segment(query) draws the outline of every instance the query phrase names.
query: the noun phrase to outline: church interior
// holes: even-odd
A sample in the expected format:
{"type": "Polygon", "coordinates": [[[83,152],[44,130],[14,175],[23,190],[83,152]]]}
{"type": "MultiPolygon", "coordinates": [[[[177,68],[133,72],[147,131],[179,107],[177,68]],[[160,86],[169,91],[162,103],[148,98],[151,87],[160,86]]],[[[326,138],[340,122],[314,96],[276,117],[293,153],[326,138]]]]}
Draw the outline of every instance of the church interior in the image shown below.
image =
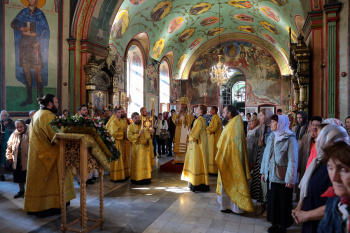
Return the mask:
{"type": "MultiPolygon", "coordinates": [[[[66,111],[73,117],[78,111],[79,106],[86,105],[89,117],[105,120],[118,107],[123,107],[129,120],[133,113],[144,107],[153,115],[174,110],[179,113],[181,98],[186,97],[187,110],[194,113],[203,105],[207,106],[208,112],[215,106],[222,115],[225,106],[232,105],[240,112],[254,114],[266,108],[276,114],[278,109],[282,109],[282,114],[294,116],[292,124],[297,125],[297,112],[304,111],[309,117],[336,118],[344,123],[350,114],[350,68],[349,63],[350,5],[348,0],[209,0],[203,1],[166,0],[2,0],[0,4],[0,31],[4,34],[0,38],[0,109],[6,110],[12,120],[27,119],[30,111],[40,109],[37,99],[48,94],[56,95],[58,102],[58,117],[66,111]]],[[[209,175],[209,192],[191,192],[179,172],[162,171],[161,166],[173,160],[184,164],[184,158],[174,156],[155,156],[152,166],[152,183],[148,185],[135,185],[126,180],[111,183],[108,173],[102,173],[104,184],[99,179],[85,187],[87,216],[98,218],[100,209],[100,190],[103,189],[103,227],[93,228],[90,232],[258,232],[266,232],[271,225],[261,213],[260,205],[254,202],[256,211],[239,215],[222,213],[216,194],[217,176],[209,175]]],[[[61,215],[42,218],[28,215],[23,209],[24,198],[12,198],[19,188],[12,180],[12,172],[5,170],[5,181],[0,181],[0,232],[61,232],[61,215]]],[[[76,198],[71,200],[66,212],[68,221],[80,216],[81,186],[74,180],[76,198]]],[[[301,224],[293,223],[286,232],[301,232],[301,224]]]]}

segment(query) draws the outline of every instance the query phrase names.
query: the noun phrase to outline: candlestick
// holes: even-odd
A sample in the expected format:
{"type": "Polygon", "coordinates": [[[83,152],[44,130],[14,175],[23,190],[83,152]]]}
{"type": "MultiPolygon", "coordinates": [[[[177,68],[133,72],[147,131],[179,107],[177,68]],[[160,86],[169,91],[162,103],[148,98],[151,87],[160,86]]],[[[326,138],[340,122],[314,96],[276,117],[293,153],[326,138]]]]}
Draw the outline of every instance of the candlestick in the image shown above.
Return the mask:
{"type": "Polygon", "coordinates": [[[154,109],[154,99],[152,99],[152,109],[154,109]]]}

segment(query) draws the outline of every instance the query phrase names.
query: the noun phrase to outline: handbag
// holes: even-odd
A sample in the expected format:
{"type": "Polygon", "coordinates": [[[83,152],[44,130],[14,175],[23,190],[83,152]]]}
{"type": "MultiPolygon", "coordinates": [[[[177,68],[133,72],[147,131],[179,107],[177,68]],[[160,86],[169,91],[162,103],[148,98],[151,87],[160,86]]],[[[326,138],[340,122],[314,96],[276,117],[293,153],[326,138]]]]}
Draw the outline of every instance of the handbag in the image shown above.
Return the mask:
{"type": "Polygon", "coordinates": [[[170,134],[169,131],[165,131],[165,129],[163,132],[163,129],[160,133],[160,137],[162,140],[166,140],[166,139],[170,138],[170,134]]]}
{"type": "Polygon", "coordinates": [[[275,161],[275,163],[276,177],[282,180],[286,180],[285,179],[287,168],[286,166],[278,166],[275,161]]]}

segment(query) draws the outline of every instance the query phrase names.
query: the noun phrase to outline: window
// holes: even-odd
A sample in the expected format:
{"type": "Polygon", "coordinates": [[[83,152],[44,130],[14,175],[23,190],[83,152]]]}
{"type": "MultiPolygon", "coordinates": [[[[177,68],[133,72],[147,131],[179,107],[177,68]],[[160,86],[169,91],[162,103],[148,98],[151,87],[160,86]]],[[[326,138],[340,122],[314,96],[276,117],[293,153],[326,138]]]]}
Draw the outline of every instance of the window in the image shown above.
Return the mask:
{"type": "Polygon", "coordinates": [[[130,99],[128,111],[128,117],[134,112],[139,112],[141,107],[143,107],[144,103],[144,81],[143,74],[144,70],[143,66],[142,53],[139,47],[132,45],[129,49],[128,53],[127,66],[127,94],[130,99]]]}
{"type": "Polygon", "coordinates": [[[159,69],[160,75],[160,84],[159,89],[160,103],[164,104],[168,104],[170,101],[170,84],[169,71],[169,67],[167,62],[166,61],[162,61],[159,69]]]}
{"type": "Polygon", "coordinates": [[[232,87],[232,94],[233,92],[232,98],[232,102],[245,102],[245,82],[243,81],[237,81],[232,87]]]}

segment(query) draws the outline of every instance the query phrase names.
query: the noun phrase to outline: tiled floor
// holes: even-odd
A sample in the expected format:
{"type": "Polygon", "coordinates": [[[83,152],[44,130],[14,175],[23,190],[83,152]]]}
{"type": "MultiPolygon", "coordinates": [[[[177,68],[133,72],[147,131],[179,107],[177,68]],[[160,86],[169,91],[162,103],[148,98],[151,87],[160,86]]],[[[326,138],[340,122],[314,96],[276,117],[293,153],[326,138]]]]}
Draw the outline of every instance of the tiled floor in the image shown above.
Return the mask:
{"type": "MultiPolygon", "coordinates": [[[[211,191],[207,193],[193,193],[188,191],[187,183],[180,180],[180,174],[158,172],[159,165],[167,162],[170,158],[161,158],[157,163],[152,174],[152,184],[148,186],[139,186],[133,185],[128,182],[116,183],[109,181],[109,176],[105,175],[104,190],[105,190],[104,205],[105,224],[102,230],[96,228],[91,232],[140,232],[157,233],[174,232],[217,233],[240,232],[254,233],[266,231],[270,224],[260,215],[248,213],[242,216],[221,213],[215,192],[216,182],[216,177],[210,177],[210,185],[211,191]]],[[[11,174],[6,174],[6,182],[0,182],[0,233],[44,232],[60,232],[61,218],[56,216],[44,219],[28,216],[23,210],[23,199],[12,199],[18,190],[18,185],[13,183],[11,174]]],[[[87,187],[88,199],[88,217],[97,217],[98,211],[98,183],[87,187]]],[[[76,183],[77,198],[73,200],[68,208],[68,221],[77,218],[79,214],[79,187],[76,183]]],[[[300,226],[293,226],[287,231],[293,233],[300,232],[300,226]]]]}

